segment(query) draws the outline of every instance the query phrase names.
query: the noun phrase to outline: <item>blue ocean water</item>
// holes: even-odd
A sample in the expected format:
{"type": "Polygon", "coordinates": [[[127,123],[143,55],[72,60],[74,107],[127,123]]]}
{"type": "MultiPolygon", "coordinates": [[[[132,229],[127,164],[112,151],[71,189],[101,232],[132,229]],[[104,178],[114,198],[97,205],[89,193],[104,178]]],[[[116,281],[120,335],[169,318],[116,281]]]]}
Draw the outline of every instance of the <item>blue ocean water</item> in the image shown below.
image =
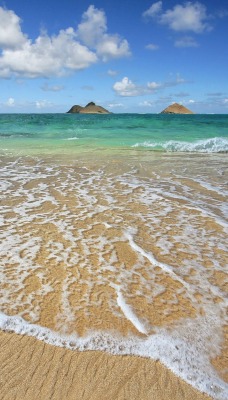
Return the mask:
{"type": "Polygon", "coordinates": [[[27,152],[57,152],[65,150],[75,152],[85,149],[115,149],[122,148],[127,149],[138,148],[159,151],[202,152],[228,152],[228,115],[177,115],[155,114],[118,114],[100,115],[66,114],[0,114],[0,148],[4,150],[27,152]]]}

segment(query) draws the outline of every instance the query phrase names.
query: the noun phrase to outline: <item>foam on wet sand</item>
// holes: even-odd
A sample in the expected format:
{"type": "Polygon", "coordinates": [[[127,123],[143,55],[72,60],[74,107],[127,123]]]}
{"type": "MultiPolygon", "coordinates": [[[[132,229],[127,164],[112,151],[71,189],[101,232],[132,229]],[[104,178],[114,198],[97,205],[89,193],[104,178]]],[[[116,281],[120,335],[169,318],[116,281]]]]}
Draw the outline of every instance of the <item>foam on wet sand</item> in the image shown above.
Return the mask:
{"type": "MultiPolygon", "coordinates": [[[[204,398],[196,389],[220,400],[227,399],[226,348],[226,282],[225,277],[227,224],[226,219],[226,199],[224,190],[223,155],[209,155],[204,166],[200,156],[188,156],[188,168],[183,177],[183,162],[178,156],[170,155],[149,157],[139,159],[108,159],[73,162],[26,158],[3,157],[0,164],[2,193],[1,208],[1,259],[1,306],[0,325],[2,332],[4,375],[13,361],[23,375],[18,363],[24,357],[27,361],[25,370],[51,398],[62,398],[65,389],[71,399],[76,388],[86,400],[92,392],[95,400],[103,392],[103,398],[158,398],[192,398],[204,398]],[[82,380],[76,379],[86,370],[93,378],[87,393],[82,380]],[[41,366],[47,362],[50,379],[47,384],[41,366]],[[66,366],[52,364],[52,360],[67,359],[66,366]],[[129,369],[122,377],[117,375],[117,367],[129,369]],[[91,372],[91,362],[97,364],[97,372],[91,372]],[[10,343],[18,347],[14,358],[10,343]],[[106,376],[102,391],[102,373],[106,376]],[[167,391],[163,379],[169,380],[167,391]],[[70,380],[67,370],[75,376],[70,380]],[[30,345],[33,352],[29,359],[30,345]],[[107,386],[111,392],[107,397],[107,386]],[[133,378],[135,368],[137,379],[133,378]]],[[[33,393],[35,399],[38,395],[35,388],[22,388],[14,376],[20,399],[33,393]]],[[[8,398],[7,389],[13,397],[14,384],[11,388],[4,383],[4,398],[8,398]]]]}

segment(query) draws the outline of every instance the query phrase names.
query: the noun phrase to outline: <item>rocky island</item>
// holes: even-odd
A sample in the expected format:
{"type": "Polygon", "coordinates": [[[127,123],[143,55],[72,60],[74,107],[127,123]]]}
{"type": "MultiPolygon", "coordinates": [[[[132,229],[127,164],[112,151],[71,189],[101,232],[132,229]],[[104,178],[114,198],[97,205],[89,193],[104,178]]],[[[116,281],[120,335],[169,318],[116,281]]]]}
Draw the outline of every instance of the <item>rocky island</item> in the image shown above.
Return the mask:
{"type": "Polygon", "coordinates": [[[163,114],[195,114],[192,111],[182,105],[178,104],[179,103],[174,103],[166,108],[160,113],[163,114]]]}
{"type": "Polygon", "coordinates": [[[75,105],[71,107],[71,109],[66,113],[72,113],[89,114],[110,114],[110,112],[101,106],[97,105],[93,102],[89,102],[85,107],[79,105],[75,105]]]}

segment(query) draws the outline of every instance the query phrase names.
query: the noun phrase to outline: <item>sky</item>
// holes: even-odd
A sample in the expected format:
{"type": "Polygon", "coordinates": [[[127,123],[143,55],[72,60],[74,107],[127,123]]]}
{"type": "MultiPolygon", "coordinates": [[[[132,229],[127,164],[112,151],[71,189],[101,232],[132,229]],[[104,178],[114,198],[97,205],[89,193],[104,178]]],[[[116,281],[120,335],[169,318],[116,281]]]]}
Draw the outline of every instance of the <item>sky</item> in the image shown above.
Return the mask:
{"type": "Polygon", "coordinates": [[[179,0],[156,1],[144,0],[44,0],[0,0],[0,113],[64,113],[76,104],[84,106],[91,100],[115,113],[156,113],[175,102],[182,104],[197,113],[228,113],[228,0],[183,1],[179,0]]]}

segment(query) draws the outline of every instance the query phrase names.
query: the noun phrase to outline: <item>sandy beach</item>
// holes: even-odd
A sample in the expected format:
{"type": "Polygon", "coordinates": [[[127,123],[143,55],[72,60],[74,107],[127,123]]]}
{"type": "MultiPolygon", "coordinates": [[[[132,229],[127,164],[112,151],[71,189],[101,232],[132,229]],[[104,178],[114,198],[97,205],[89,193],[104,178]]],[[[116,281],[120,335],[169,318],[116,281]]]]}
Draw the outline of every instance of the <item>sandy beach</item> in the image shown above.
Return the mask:
{"type": "Polygon", "coordinates": [[[224,37],[228,37],[228,0],[140,1],[32,1],[0,0],[0,309],[0,400],[228,400],[228,103],[227,56],[224,37]]]}
{"type": "Polygon", "coordinates": [[[126,400],[168,400],[172,399],[181,400],[210,400],[208,396],[199,392],[177,377],[159,362],[143,358],[131,356],[114,356],[100,351],[81,352],[73,351],[49,345],[33,338],[10,333],[0,332],[1,352],[1,372],[0,376],[1,384],[0,400],[49,400],[126,400]]]}
{"type": "Polygon", "coordinates": [[[182,160],[175,157],[175,171],[170,174],[174,158],[155,156],[148,161],[146,156],[141,162],[122,162],[118,159],[75,163],[40,161],[31,158],[11,159],[7,157],[1,165],[4,193],[1,203],[3,217],[2,248],[1,252],[3,263],[1,289],[2,297],[1,344],[1,400],[67,399],[115,400],[210,399],[204,392],[216,399],[225,399],[227,373],[226,366],[227,352],[224,319],[225,305],[223,297],[225,290],[225,275],[220,266],[226,263],[222,211],[216,209],[224,200],[223,192],[213,190],[218,179],[215,167],[222,169],[222,157],[210,159],[203,171],[200,158],[189,156],[188,177],[181,178],[182,160]],[[198,179],[193,179],[199,166],[203,174],[207,174],[210,160],[210,185],[206,186],[198,179]]]}

